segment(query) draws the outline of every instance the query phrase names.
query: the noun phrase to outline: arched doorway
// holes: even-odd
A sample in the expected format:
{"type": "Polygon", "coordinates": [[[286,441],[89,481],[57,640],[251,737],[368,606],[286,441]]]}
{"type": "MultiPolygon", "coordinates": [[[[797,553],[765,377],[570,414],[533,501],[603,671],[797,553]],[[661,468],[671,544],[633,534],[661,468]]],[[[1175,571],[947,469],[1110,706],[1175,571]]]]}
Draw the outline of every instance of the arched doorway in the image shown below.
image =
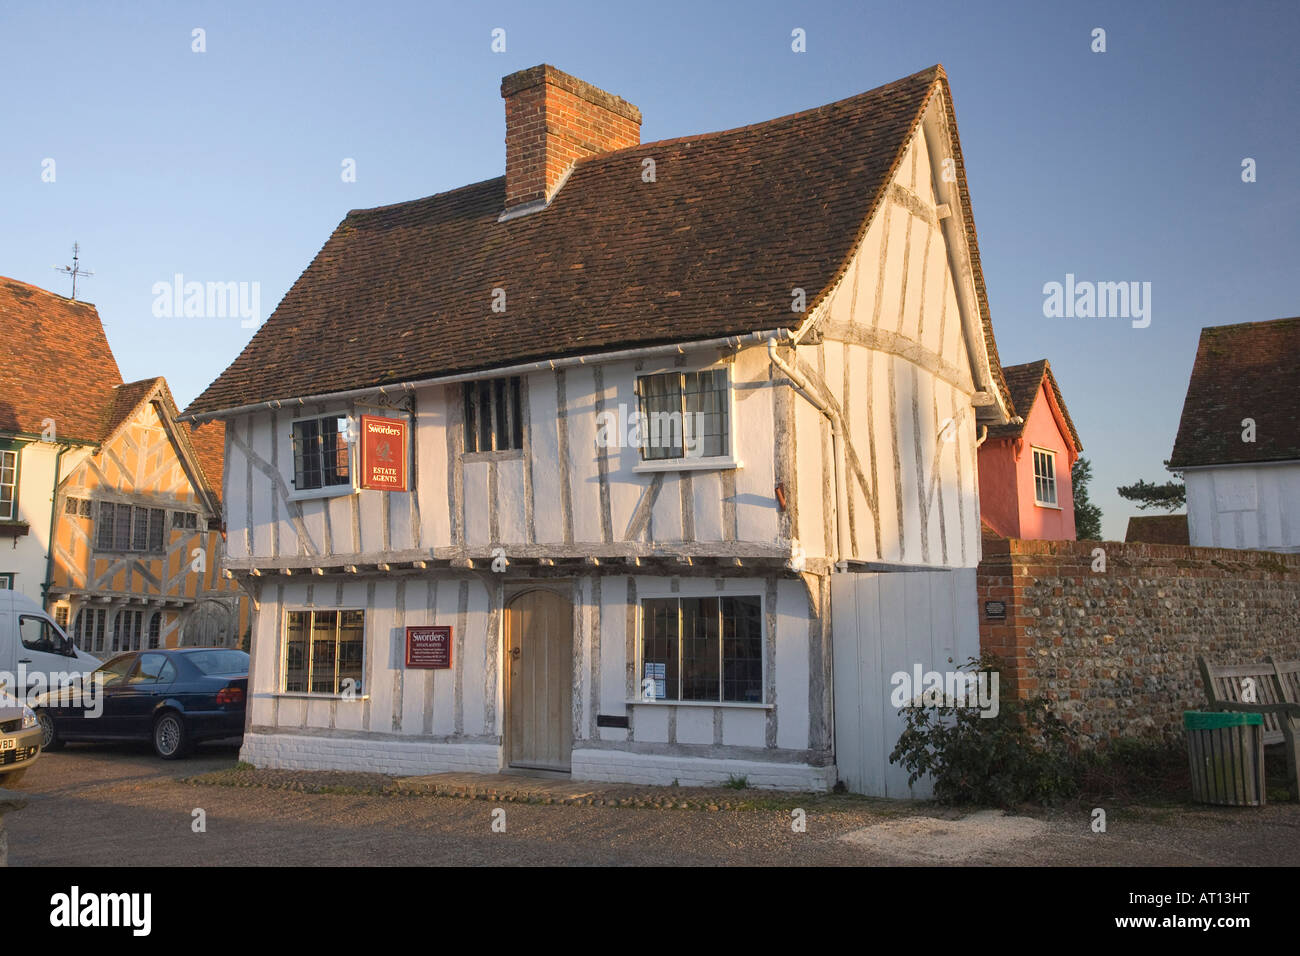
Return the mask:
{"type": "Polygon", "coordinates": [[[506,611],[505,672],[506,728],[505,739],[507,763],[513,767],[569,771],[572,747],[573,615],[571,600],[555,591],[538,588],[518,594],[509,600],[506,611]]]}
{"type": "Polygon", "coordinates": [[[180,646],[191,647],[222,647],[233,646],[230,642],[233,635],[233,618],[231,610],[224,603],[214,600],[204,600],[197,605],[184,621],[180,646]]]}

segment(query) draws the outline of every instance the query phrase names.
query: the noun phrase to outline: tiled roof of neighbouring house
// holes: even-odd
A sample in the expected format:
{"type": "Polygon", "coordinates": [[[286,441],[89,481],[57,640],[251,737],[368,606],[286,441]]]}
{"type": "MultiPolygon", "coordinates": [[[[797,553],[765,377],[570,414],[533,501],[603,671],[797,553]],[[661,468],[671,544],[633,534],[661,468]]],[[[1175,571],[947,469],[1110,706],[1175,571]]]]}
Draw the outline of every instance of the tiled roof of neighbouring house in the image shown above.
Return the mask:
{"type": "Polygon", "coordinates": [[[1295,460],[1300,459],[1300,316],[1269,321],[1203,328],[1190,380],[1169,467],[1295,460]],[[1244,419],[1255,420],[1255,442],[1243,441],[1244,419]]]}
{"type": "Polygon", "coordinates": [[[1048,361],[1044,359],[1035,362],[1003,367],[1002,371],[1016,414],[1022,418],[1022,422],[989,426],[989,438],[1020,438],[1035,402],[1039,388],[1046,376],[1059,409],[1077,450],[1082,450],[1082,445],[1048,361]]]}
{"type": "Polygon", "coordinates": [[[186,410],[187,416],[247,405],[635,346],[699,340],[798,325],[803,315],[790,312],[792,288],[804,288],[810,311],[843,274],[933,93],[943,90],[992,377],[1004,394],[946,76],[938,65],[872,91],[808,111],[735,130],[645,144],[580,160],[547,209],[499,223],[505,197],[504,176],[420,200],[349,213],[241,354],[186,410]],[[656,182],[642,182],[643,158],[656,160],[656,182]],[[506,312],[492,312],[495,289],[504,290],[506,312]]]}
{"type": "MultiPolygon", "coordinates": [[[[0,431],[36,436],[45,432],[44,420],[53,420],[56,439],[97,445],[106,441],[148,400],[162,401],[167,416],[173,419],[179,413],[164,379],[158,376],[124,384],[95,306],[66,298],[20,281],[0,276],[0,332],[8,352],[0,365],[0,431]]],[[[220,499],[224,450],[224,425],[216,421],[199,427],[175,425],[177,434],[183,431],[214,498],[220,499]]]]}
{"type": "Polygon", "coordinates": [[[1174,514],[1170,515],[1134,516],[1129,519],[1125,539],[1126,543],[1139,543],[1185,545],[1189,544],[1189,531],[1186,514],[1174,514]]]}
{"type": "Polygon", "coordinates": [[[94,304],[76,301],[16,280],[0,276],[0,331],[7,355],[0,363],[0,430],[32,435],[43,434],[46,420],[52,420],[57,438],[95,443],[107,432],[116,389],[123,381],[94,304]]]}

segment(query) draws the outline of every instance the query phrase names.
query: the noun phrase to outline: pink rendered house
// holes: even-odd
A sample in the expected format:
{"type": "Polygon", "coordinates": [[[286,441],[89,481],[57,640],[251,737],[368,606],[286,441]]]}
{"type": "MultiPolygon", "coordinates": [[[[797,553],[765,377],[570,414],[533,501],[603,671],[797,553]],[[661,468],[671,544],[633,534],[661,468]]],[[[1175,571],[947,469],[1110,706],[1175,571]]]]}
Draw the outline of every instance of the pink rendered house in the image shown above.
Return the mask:
{"type": "Polygon", "coordinates": [[[983,522],[1001,537],[1029,539],[1075,539],[1076,533],[1070,470],[1083,449],[1047,359],[1002,369],[1018,416],[1011,424],[991,427],[978,455],[980,508],[983,522]]]}

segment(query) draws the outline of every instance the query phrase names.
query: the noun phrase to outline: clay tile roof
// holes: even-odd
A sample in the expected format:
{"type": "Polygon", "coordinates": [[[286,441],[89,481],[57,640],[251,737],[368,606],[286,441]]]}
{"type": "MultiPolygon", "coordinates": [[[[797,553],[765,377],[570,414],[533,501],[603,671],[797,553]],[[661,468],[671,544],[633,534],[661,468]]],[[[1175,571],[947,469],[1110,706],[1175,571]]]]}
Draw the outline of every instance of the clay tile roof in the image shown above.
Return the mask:
{"type": "Polygon", "coordinates": [[[1171,514],[1169,515],[1139,516],[1130,517],[1125,538],[1125,543],[1136,543],[1189,545],[1189,531],[1186,514],[1171,514]]]}
{"type": "MultiPolygon", "coordinates": [[[[880,88],[811,110],[735,130],[646,144],[581,160],[547,209],[498,223],[505,199],[504,176],[412,202],[350,212],[240,355],[185,411],[189,416],[273,401],[609,350],[797,327],[803,316],[790,310],[791,288],[805,288],[811,311],[844,271],[930,98],[940,88],[951,103],[943,70],[938,65],[880,88]],[[642,182],[642,159],[656,161],[656,183],[642,182]],[[505,290],[506,312],[492,312],[494,289],[505,290]]],[[[1001,382],[971,218],[967,224],[992,373],[1001,382]]],[[[963,202],[970,208],[959,147],[954,155],[963,202]]]]}
{"type": "Polygon", "coordinates": [[[219,499],[223,490],[223,474],[225,426],[223,422],[215,421],[201,425],[189,424],[178,424],[188,437],[205,477],[209,484],[214,495],[219,499]]]}
{"type": "Polygon", "coordinates": [[[107,438],[116,430],[160,384],[166,385],[161,377],[154,377],[120,385],[114,389],[113,397],[102,438],[107,438]]]}
{"type": "Polygon", "coordinates": [[[1202,328],[1200,339],[1169,467],[1294,460],[1300,459],[1300,316],[1270,321],[1202,328]],[[1255,419],[1256,441],[1242,441],[1243,419],[1255,419]]]}
{"type": "Polygon", "coordinates": [[[106,432],[121,375],[107,341],[99,315],[92,304],[72,300],[17,280],[0,277],[0,326],[7,357],[0,365],[0,430],[28,434],[41,434],[44,420],[53,418],[58,438],[97,443],[106,432]]]}
{"type": "Polygon", "coordinates": [[[1043,359],[1033,362],[1001,368],[1014,408],[1014,415],[1021,417],[1022,422],[989,426],[989,438],[1018,438],[1022,435],[1038,394],[1039,389],[1045,375],[1077,451],[1082,449],[1082,445],[1048,361],[1043,359]]]}

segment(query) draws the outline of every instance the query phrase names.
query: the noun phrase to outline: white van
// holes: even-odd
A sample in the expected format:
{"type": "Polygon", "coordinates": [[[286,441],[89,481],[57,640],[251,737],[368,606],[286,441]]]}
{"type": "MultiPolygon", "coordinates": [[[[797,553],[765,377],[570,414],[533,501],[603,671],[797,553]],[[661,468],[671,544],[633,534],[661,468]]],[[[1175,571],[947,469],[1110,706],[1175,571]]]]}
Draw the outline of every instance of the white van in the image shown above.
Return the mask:
{"type": "Polygon", "coordinates": [[[51,688],[58,679],[55,675],[88,674],[99,666],[100,660],[77,647],[35,601],[23,594],[9,589],[0,589],[0,688],[26,702],[33,691],[39,693],[51,688]]]}

